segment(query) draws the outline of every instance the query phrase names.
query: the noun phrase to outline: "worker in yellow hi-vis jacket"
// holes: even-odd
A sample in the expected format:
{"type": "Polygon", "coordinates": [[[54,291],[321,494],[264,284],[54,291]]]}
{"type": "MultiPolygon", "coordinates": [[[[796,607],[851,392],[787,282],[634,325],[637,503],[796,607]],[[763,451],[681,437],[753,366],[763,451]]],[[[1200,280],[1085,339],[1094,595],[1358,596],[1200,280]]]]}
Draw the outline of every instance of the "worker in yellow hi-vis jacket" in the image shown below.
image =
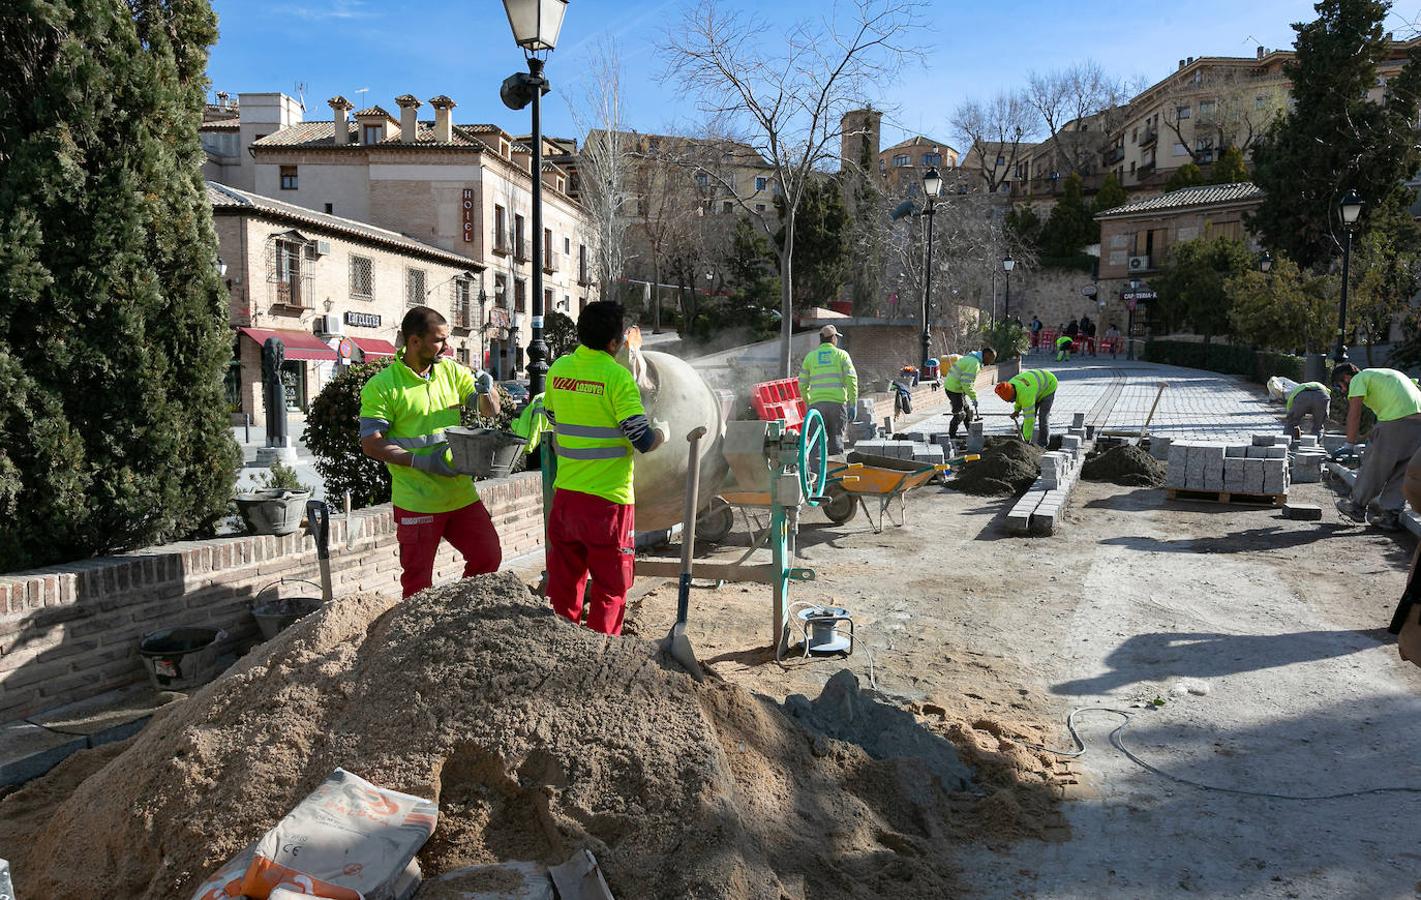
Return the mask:
{"type": "Polygon", "coordinates": [[[828,451],[833,454],[843,453],[845,429],[852,417],[850,411],[857,399],[859,381],[850,355],[838,346],[840,334],[834,325],[827,325],[820,329],[821,344],[805,357],[799,375],[799,384],[802,397],[809,408],[817,410],[823,418],[829,441],[828,451]]]}

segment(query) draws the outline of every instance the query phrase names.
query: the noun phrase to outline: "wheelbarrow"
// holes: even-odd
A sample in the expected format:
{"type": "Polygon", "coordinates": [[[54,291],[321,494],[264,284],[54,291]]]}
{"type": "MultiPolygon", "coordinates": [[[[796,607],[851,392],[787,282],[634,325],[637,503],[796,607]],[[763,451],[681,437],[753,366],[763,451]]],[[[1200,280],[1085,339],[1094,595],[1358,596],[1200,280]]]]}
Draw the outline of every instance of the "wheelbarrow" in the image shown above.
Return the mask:
{"type": "Polygon", "coordinates": [[[906,524],[906,493],[954,470],[958,465],[978,459],[977,455],[966,456],[941,464],[919,463],[906,460],[851,452],[846,458],[846,465],[829,469],[829,499],[822,507],[827,517],[836,524],[843,524],[851,520],[861,506],[875,534],[883,532],[885,518],[898,528],[906,524]],[[877,501],[877,512],[870,508],[869,497],[877,501]],[[892,510],[895,499],[898,507],[898,517],[894,517],[892,510]]]}

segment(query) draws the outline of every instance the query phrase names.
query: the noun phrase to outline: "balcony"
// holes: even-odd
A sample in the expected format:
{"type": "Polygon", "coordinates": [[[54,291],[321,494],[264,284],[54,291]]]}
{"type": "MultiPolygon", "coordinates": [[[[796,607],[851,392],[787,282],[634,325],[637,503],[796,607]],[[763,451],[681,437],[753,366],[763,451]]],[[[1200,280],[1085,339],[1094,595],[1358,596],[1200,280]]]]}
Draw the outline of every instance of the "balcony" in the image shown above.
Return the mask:
{"type": "Polygon", "coordinates": [[[1156,170],[1156,164],[1153,162],[1139,166],[1135,173],[1136,179],[1142,181],[1154,174],[1156,170]]]}
{"type": "Polygon", "coordinates": [[[1117,146],[1109,149],[1104,153],[1103,164],[1108,167],[1120,162],[1125,158],[1125,150],[1123,146],[1117,146]]]}
{"type": "Polygon", "coordinates": [[[470,332],[476,327],[471,303],[456,301],[451,310],[451,329],[455,331],[470,332]]]}
{"type": "Polygon", "coordinates": [[[303,312],[312,309],[311,297],[312,293],[308,278],[302,277],[278,281],[273,284],[272,306],[286,311],[297,312],[303,312]]]}
{"type": "Polygon", "coordinates": [[[1142,148],[1148,147],[1154,145],[1158,138],[1158,128],[1148,128],[1141,136],[1138,146],[1142,148]]]}
{"type": "Polygon", "coordinates": [[[588,286],[591,284],[589,271],[586,265],[581,264],[578,271],[577,282],[578,286],[588,286]]]}
{"type": "Polygon", "coordinates": [[[491,251],[494,254],[500,256],[507,256],[510,252],[510,241],[500,233],[495,238],[491,251]]]}
{"type": "Polygon", "coordinates": [[[553,274],[559,271],[559,255],[555,252],[550,251],[545,253],[543,264],[543,271],[547,274],[553,274]]]}

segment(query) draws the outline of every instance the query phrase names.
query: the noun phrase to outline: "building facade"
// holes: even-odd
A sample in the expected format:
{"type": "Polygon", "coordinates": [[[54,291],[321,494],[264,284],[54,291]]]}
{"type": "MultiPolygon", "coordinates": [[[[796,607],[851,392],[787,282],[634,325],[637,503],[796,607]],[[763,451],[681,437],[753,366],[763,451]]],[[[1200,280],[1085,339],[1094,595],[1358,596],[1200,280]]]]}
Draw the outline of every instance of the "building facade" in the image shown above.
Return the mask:
{"type": "Polygon", "coordinates": [[[879,173],[886,191],[892,196],[914,196],[921,192],[922,179],[929,168],[937,168],[946,179],[959,164],[959,152],[946,142],[919,135],[879,151],[877,160],[879,173]]]}
{"type": "Polygon", "coordinates": [[[218,240],[219,263],[229,294],[235,348],[226,381],[232,411],[263,421],[265,407],[261,385],[261,346],[268,337],[280,337],[287,350],[282,372],[288,407],[303,410],[342,365],[394,356],[401,319],[410,307],[424,304],[441,312],[451,324],[450,354],[467,367],[487,366],[491,337],[489,299],[478,292],[483,267],[461,256],[390,231],[208,181],[207,189],[218,240]]]}

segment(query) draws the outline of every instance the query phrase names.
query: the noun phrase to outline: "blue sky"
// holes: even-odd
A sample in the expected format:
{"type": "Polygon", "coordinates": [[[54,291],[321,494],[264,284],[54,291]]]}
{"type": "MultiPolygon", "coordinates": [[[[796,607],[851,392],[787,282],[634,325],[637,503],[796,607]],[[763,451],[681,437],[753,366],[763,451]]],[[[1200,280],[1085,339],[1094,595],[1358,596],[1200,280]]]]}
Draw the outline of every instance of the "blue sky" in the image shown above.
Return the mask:
{"type": "MultiPolygon", "coordinates": [[[[528,130],[527,112],[508,111],[498,99],[498,83],[523,65],[499,0],[214,0],[221,34],[208,63],[213,91],[282,91],[292,94],[304,83],[308,119],[330,119],[325,99],[340,93],[359,105],[378,103],[394,113],[393,97],[408,92],[423,99],[443,93],[457,101],[456,122],[496,122],[514,133],[528,130]]],[[[1090,57],[1118,75],[1158,80],[1187,55],[1252,55],[1256,46],[1283,47],[1292,44],[1291,22],[1312,18],[1312,3],[1299,0],[1194,0],[1184,3],[1024,0],[1013,3],[936,0],[916,42],[927,49],[926,61],[909,69],[872,100],[891,112],[885,123],[885,146],[909,132],[953,140],[947,122],[952,109],[966,96],[983,96],[1022,84],[1031,70],[1047,70],[1090,57]]],[[[657,47],[663,33],[681,20],[688,0],[572,0],[559,44],[547,67],[554,89],[543,106],[547,134],[577,135],[567,104],[578,96],[590,49],[609,36],[617,41],[623,61],[623,94],[628,126],[645,132],[685,127],[700,119],[694,105],[663,80],[657,47]]],[[[813,0],[723,0],[765,19],[767,41],[798,19],[824,15],[830,4],[813,0]]],[[[1398,3],[1389,27],[1402,34],[1421,13],[1421,0],[1398,3]]]]}

